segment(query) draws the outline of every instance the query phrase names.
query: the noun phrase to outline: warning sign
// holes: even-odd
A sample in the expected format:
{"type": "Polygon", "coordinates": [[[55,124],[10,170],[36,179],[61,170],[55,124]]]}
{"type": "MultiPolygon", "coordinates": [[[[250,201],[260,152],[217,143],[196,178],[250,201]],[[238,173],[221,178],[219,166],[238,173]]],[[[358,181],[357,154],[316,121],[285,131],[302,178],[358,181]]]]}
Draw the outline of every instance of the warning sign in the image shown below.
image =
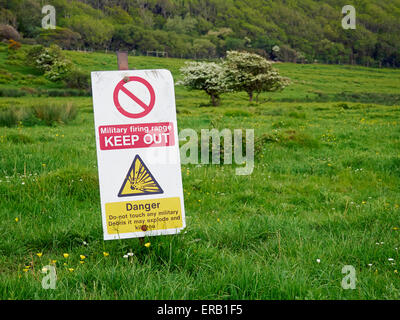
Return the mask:
{"type": "Polygon", "coordinates": [[[118,197],[136,196],[140,195],[151,194],[162,194],[163,191],[149,170],[137,154],[130,168],[122,186],[119,192],[118,197]]]}
{"type": "Polygon", "coordinates": [[[130,125],[100,126],[99,128],[100,146],[101,150],[131,149],[136,148],[156,147],[173,146],[175,142],[174,139],[174,128],[173,123],[168,122],[164,123],[158,123],[144,124],[130,125]]]}
{"type": "Polygon", "coordinates": [[[179,198],[167,198],[154,201],[144,201],[126,202],[110,203],[106,204],[107,220],[107,229],[109,234],[118,234],[130,232],[151,231],[159,230],[180,228],[183,226],[182,215],[179,198]]]}
{"type": "Polygon", "coordinates": [[[127,117],[134,118],[139,118],[143,117],[149,113],[152,109],[155,103],[155,93],[153,88],[149,82],[144,79],[140,77],[126,77],[118,83],[114,90],[113,97],[115,106],[118,110],[122,114],[127,117]],[[131,91],[124,85],[129,82],[138,82],[144,85],[148,91],[150,95],[150,99],[149,104],[146,104],[140,96],[136,93],[131,91]],[[138,113],[132,113],[125,110],[121,105],[119,99],[119,95],[121,91],[125,94],[136,103],[144,110],[138,113]]]}
{"type": "Polygon", "coordinates": [[[101,204],[104,238],[108,240],[174,234],[179,233],[185,226],[185,217],[176,114],[174,83],[171,73],[166,70],[125,70],[123,71],[110,71],[92,72],[92,88],[101,204]]]}

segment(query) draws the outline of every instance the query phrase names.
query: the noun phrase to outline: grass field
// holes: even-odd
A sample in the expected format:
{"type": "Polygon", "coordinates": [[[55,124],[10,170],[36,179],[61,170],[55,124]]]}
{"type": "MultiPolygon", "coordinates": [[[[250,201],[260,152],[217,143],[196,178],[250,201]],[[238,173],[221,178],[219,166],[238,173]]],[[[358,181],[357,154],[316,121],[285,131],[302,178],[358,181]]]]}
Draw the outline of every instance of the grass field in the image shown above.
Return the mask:
{"type": "MultiPolygon", "coordinates": [[[[13,127],[0,126],[0,278],[0,299],[400,299],[400,293],[400,188],[400,71],[344,66],[277,64],[282,74],[291,78],[293,83],[284,92],[263,95],[259,104],[249,104],[244,93],[223,95],[221,107],[209,107],[206,94],[177,86],[176,91],[179,129],[255,129],[256,143],[255,168],[251,176],[236,176],[234,165],[186,165],[182,167],[187,223],[187,231],[178,235],[148,238],[149,248],[140,245],[137,239],[103,242],[91,97],[49,97],[30,95],[0,98],[0,110],[12,107],[26,108],[71,103],[79,110],[76,119],[66,124],[20,124],[13,127]],[[56,266],[58,278],[56,290],[43,290],[41,268],[49,263],[56,266]],[[356,290],[342,290],[343,265],[353,265],[357,273],[356,290]],[[134,254],[128,259],[122,258],[128,251],[134,254]],[[82,264],[80,254],[86,257],[82,264]]],[[[0,88],[51,88],[62,91],[62,86],[49,82],[24,65],[8,63],[6,50],[3,46],[0,52],[0,69],[9,73],[7,81],[0,81],[0,88]]],[[[116,56],[111,54],[69,52],[68,56],[86,71],[116,69],[116,56]]],[[[136,68],[169,68],[177,81],[182,60],[144,57],[130,57],[129,63],[136,68]]]]}

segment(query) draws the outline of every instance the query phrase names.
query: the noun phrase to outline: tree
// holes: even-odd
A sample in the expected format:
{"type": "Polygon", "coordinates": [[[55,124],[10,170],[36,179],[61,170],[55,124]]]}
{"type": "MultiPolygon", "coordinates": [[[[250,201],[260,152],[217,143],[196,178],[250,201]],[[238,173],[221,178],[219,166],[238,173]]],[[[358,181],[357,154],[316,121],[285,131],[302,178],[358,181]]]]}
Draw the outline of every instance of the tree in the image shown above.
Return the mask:
{"type": "Polygon", "coordinates": [[[256,101],[258,101],[258,95],[262,92],[267,92],[281,90],[289,84],[289,79],[280,76],[278,71],[272,67],[272,63],[259,55],[253,53],[233,51],[227,51],[227,57],[224,63],[226,71],[226,78],[229,88],[235,91],[244,91],[248,93],[250,103],[253,101],[254,92],[257,92],[256,101]]]}
{"type": "Polygon", "coordinates": [[[41,8],[40,2],[35,0],[22,0],[18,1],[8,1],[12,7],[14,13],[16,18],[16,24],[18,28],[18,31],[22,34],[24,38],[32,38],[37,36],[40,31],[40,24],[42,17],[41,8]]]}
{"type": "Polygon", "coordinates": [[[211,102],[213,106],[217,106],[219,103],[221,94],[228,91],[228,88],[225,79],[225,70],[223,65],[215,63],[203,62],[191,62],[185,64],[185,66],[181,69],[184,79],[176,84],[181,84],[193,89],[203,90],[210,96],[211,102]]]}
{"type": "Polygon", "coordinates": [[[13,12],[4,8],[0,8],[0,24],[4,24],[13,26],[14,28],[16,25],[16,18],[13,12]]]}
{"type": "Polygon", "coordinates": [[[103,48],[107,47],[111,39],[114,29],[112,24],[105,20],[99,20],[90,16],[82,14],[83,15],[72,16],[68,21],[70,29],[80,34],[85,44],[92,48],[103,48]]]}
{"type": "Polygon", "coordinates": [[[168,31],[172,31],[178,33],[184,33],[188,34],[192,33],[196,30],[197,20],[188,14],[183,19],[179,16],[176,16],[172,18],[168,18],[165,24],[165,29],[168,31]]]}
{"type": "Polygon", "coordinates": [[[196,57],[201,59],[204,58],[210,58],[215,56],[216,54],[216,47],[212,42],[207,39],[196,39],[193,44],[193,49],[195,53],[196,57]]]}
{"type": "Polygon", "coordinates": [[[105,7],[106,15],[110,17],[114,25],[116,25],[131,24],[133,20],[131,16],[124,10],[119,6],[115,6],[115,7],[105,7]]]}
{"type": "Polygon", "coordinates": [[[229,36],[226,40],[225,45],[227,50],[237,50],[244,49],[245,47],[245,41],[242,39],[230,37],[229,36]]]}

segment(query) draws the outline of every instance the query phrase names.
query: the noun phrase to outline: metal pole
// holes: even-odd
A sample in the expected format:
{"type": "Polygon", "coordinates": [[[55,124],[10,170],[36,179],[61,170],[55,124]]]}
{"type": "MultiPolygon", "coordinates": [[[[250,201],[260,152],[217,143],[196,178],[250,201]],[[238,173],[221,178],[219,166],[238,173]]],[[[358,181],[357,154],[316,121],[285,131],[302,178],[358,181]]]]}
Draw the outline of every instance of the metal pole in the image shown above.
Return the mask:
{"type": "Polygon", "coordinates": [[[129,70],[128,61],[128,53],[125,51],[117,51],[117,57],[118,69],[121,70],[129,70]]]}

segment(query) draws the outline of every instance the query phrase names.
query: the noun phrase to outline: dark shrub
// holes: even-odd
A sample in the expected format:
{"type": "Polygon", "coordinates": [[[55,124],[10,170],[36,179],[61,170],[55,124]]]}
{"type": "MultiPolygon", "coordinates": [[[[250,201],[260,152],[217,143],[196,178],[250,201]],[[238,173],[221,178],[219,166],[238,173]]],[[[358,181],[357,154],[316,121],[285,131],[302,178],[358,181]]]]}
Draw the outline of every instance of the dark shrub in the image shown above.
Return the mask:
{"type": "Polygon", "coordinates": [[[89,73],[82,71],[83,70],[74,69],[67,74],[64,80],[68,88],[71,88],[88,90],[90,85],[90,77],[89,73]]]}
{"type": "Polygon", "coordinates": [[[0,41],[3,40],[14,40],[18,41],[21,38],[17,30],[13,27],[9,25],[0,24],[0,41]]]}

